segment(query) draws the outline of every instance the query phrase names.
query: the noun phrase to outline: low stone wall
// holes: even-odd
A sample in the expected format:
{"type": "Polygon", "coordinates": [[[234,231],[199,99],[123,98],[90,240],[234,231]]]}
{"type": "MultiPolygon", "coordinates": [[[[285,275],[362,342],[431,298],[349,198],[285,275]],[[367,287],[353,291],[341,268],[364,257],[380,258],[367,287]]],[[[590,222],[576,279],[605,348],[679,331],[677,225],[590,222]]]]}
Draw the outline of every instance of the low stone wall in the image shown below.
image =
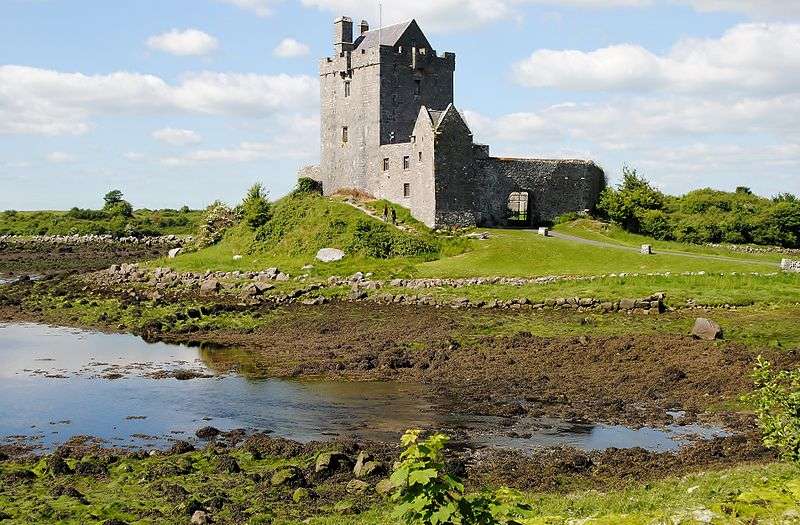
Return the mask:
{"type": "Polygon", "coordinates": [[[41,244],[64,245],[120,244],[151,246],[162,246],[177,247],[191,244],[195,239],[191,236],[184,236],[172,235],[153,237],[114,237],[110,235],[84,235],[50,236],[46,235],[38,236],[1,235],[0,244],[13,245],[34,245],[41,244]]]}
{"type": "Polygon", "coordinates": [[[796,272],[800,273],[800,260],[784,259],[781,262],[780,267],[782,270],[790,272],[796,272]]]}
{"type": "Polygon", "coordinates": [[[734,252],[756,254],[770,254],[774,253],[792,255],[800,255],[800,249],[792,248],[785,248],[774,246],[759,246],[745,245],[723,244],[709,243],[705,245],[714,248],[723,248],[734,252]]]}

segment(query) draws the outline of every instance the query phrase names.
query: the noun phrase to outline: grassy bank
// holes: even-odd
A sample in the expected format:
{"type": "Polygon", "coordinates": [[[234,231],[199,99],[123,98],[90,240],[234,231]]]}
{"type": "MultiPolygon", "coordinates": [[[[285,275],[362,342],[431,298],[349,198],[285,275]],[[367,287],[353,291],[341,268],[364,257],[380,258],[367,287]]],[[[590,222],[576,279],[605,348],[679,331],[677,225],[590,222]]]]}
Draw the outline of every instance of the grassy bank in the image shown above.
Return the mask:
{"type": "Polygon", "coordinates": [[[118,236],[135,235],[191,235],[195,234],[202,218],[202,212],[189,210],[149,210],[144,209],[134,211],[130,217],[106,213],[100,210],[56,211],[7,211],[0,213],[0,235],[20,235],[25,236],[38,235],[109,234],[118,236]]]}
{"type": "MultiPolygon", "coordinates": [[[[73,523],[186,524],[196,508],[210,509],[215,523],[346,525],[382,525],[399,523],[391,518],[391,503],[373,489],[378,478],[368,480],[365,494],[347,493],[347,475],[316,482],[308,489],[272,485],[273,474],[292,466],[312,473],[315,455],[306,453],[293,458],[263,456],[237,449],[222,453],[209,449],[165,457],[105,459],[85,455],[83,460],[66,459],[67,468],[85,473],[53,472],[50,461],[0,463],[0,476],[5,481],[0,489],[0,507],[5,523],[73,523]]],[[[523,521],[524,525],[591,523],[614,525],[662,523],[796,523],[800,501],[800,469],[790,464],[770,464],[707,472],[643,484],[633,483],[626,488],[607,492],[591,491],[566,494],[550,493],[531,493],[519,495],[533,508],[523,521]]]]}

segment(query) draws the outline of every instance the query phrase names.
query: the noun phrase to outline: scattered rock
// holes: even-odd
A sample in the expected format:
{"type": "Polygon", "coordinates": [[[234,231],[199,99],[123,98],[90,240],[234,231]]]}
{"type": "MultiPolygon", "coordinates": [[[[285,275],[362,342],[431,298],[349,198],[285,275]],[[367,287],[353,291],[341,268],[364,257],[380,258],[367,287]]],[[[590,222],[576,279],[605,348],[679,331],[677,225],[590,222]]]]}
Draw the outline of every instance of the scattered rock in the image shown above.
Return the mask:
{"type": "Polygon", "coordinates": [[[191,521],[191,525],[206,525],[210,523],[209,517],[206,512],[200,510],[196,510],[192,516],[191,521]]]}
{"type": "Polygon", "coordinates": [[[353,470],[355,477],[359,479],[366,478],[380,474],[383,474],[385,470],[383,464],[374,460],[373,456],[363,450],[359,455],[353,470]]]}
{"type": "Polygon", "coordinates": [[[218,436],[221,432],[220,430],[214,427],[208,426],[200,429],[196,431],[196,436],[201,439],[212,439],[218,436]]]}
{"type": "Polygon", "coordinates": [[[695,322],[691,335],[695,338],[710,341],[718,339],[722,339],[723,335],[722,329],[717,323],[705,318],[698,318],[695,322]]]}
{"type": "Polygon", "coordinates": [[[375,489],[377,493],[383,495],[387,494],[391,492],[395,489],[393,482],[389,479],[384,479],[377,483],[375,489]]]}
{"type": "Polygon", "coordinates": [[[213,293],[219,291],[221,287],[220,283],[215,279],[207,279],[201,283],[201,287],[200,288],[201,292],[206,293],[213,293]]]}
{"type": "Polygon", "coordinates": [[[345,252],[341,250],[333,248],[322,248],[316,255],[316,259],[326,263],[330,262],[334,262],[342,260],[345,256],[345,252]]]}
{"type": "Polygon", "coordinates": [[[219,457],[217,461],[217,465],[218,471],[222,473],[235,474],[241,472],[241,468],[236,460],[232,457],[228,455],[224,455],[219,457]]]}
{"type": "Polygon", "coordinates": [[[297,467],[291,466],[280,469],[273,473],[270,481],[273,486],[278,487],[286,486],[299,488],[305,486],[305,478],[302,471],[297,467]]]}
{"type": "Polygon", "coordinates": [[[362,494],[366,492],[370,488],[369,484],[361,480],[353,479],[347,483],[346,488],[347,492],[351,494],[362,494]]]}
{"type": "Polygon", "coordinates": [[[168,258],[170,259],[174,259],[183,252],[182,248],[174,248],[169,250],[168,254],[168,258]]]}
{"type": "Polygon", "coordinates": [[[318,474],[329,475],[334,473],[339,470],[349,470],[354,467],[350,458],[341,452],[324,452],[318,456],[315,465],[315,472],[318,474]]]}

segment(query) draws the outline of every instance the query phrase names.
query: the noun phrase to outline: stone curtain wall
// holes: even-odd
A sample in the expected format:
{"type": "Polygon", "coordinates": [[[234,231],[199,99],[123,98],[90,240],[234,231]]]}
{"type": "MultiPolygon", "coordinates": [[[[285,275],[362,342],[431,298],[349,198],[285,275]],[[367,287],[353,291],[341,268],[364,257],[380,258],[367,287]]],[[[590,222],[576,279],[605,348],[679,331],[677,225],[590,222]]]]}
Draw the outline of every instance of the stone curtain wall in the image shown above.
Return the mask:
{"type": "Polygon", "coordinates": [[[436,195],[435,226],[456,226],[467,227],[476,225],[476,192],[477,186],[472,134],[458,111],[452,105],[444,115],[437,130],[434,153],[435,159],[435,179],[436,195]]]}
{"type": "Polygon", "coordinates": [[[530,197],[529,212],[532,225],[541,222],[550,222],[560,215],[570,212],[578,212],[594,208],[605,185],[605,177],[603,171],[592,162],[572,160],[512,159],[490,157],[483,159],[476,159],[476,169],[480,186],[477,192],[479,213],[478,222],[487,225],[505,225],[508,214],[507,199],[512,192],[527,191],[530,197]]]}

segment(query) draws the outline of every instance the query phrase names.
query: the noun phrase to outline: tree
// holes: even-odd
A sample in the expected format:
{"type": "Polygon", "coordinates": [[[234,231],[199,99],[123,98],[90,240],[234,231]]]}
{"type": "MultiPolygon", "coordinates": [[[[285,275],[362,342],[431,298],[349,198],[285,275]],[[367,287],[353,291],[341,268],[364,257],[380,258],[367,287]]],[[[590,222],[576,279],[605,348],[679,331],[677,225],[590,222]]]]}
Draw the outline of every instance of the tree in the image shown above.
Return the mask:
{"type": "Polygon", "coordinates": [[[621,225],[627,230],[640,233],[643,214],[648,210],[663,210],[665,202],[665,196],[659,191],[652,187],[648,181],[638,175],[637,170],[624,166],[623,171],[623,182],[615,189],[608,186],[601,195],[598,207],[599,211],[606,214],[610,220],[621,225]]]}
{"type": "Polygon", "coordinates": [[[104,196],[104,200],[105,204],[104,208],[107,208],[116,204],[123,201],[123,193],[119,190],[111,190],[104,196]]]}
{"type": "Polygon", "coordinates": [[[260,183],[256,183],[250,188],[241,205],[241,209],[243,218],[249,227],[254,230],[267,223],[270,218],[270,204],[268,200],[268,193],[260,183]]]}

